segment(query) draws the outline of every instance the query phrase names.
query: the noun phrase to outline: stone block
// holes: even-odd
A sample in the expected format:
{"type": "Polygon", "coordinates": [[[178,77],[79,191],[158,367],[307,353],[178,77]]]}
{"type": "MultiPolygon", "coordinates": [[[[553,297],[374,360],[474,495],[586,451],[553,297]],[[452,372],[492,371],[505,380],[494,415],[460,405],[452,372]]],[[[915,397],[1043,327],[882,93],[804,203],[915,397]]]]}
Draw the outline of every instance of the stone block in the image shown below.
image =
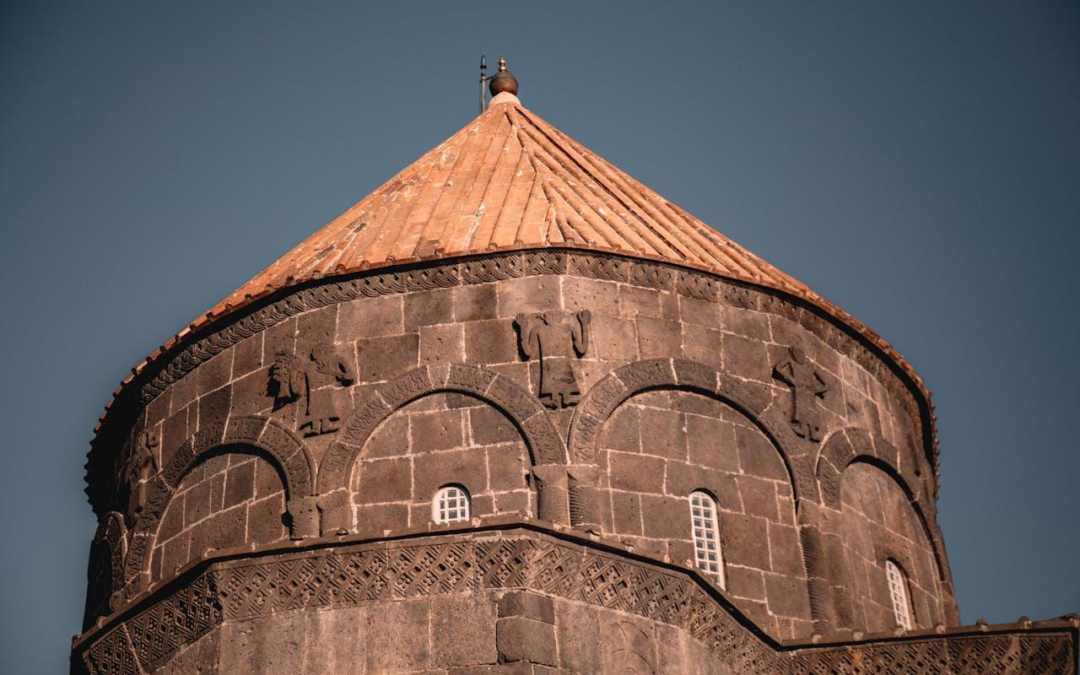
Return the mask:
{"type": "Polygon", "coordinates": [[[226,475],[223,507],[227,508],[236,505],[253,498],[255,494],[255,482],[256,462],[252,460],[230,466],[226,475]]]}
{"type": "Polygon", "coordinates": [[[779,517],[775,486],[773,482],[756,478],[748,475],[742,475],[737,478],[744,508],[746,514],[765,518],[772,523],[778,523],[779,517]]]}
{"type": "Polygon", "coordinates": [[[231,397],[232,391],[230,386],[223,386],[203,396],[198,399],[198,414],[199,428],[204,429],[216,425],[224,425],[228,417],[231,407],[231,397]]]}
{"type": "Polygon", "coordinates": [[[481,365],[492,364],[512,363],[518,360],[517,336],[511,321],[507,320],[474,321],[464,325],[465,358],[468,363],[481,365]]]}
{"type": "Polygon", "coordinates": [[[624,535],[639,535],[643,534],[641,495],[634,493],[611,491],[612,526],[615,534],[624,535]]]}
{"type": "Polygon", "coordinates": [[[688,501],[684,498],[648,495],[642,495],[641,500],[642,517],[645,537],[655,538],[686,539],[691,537],[690,512],[688,501]]]}
{"type": "Polygon", "coordinates": [[[275,356],[280,353],[291,354],[295,352],[296,332],[297,324],[295,319],[291,318],[272,326],[263,331],[263,363],[265,368],[274,362],[275,356]]]}
{"type": "Polygon", "coordinates": [[[766,573],[764,575],[768,607],[770,612],[776,616],[806,619],[810,619],[809,604],[805,582],[789,576],[766,573]]]}
{"type": "Polygon", "coordinates": [[[437,410],[439,411],[422,412],[409,415],[411,450],[412,454],[422,454],[430,452],[462,447],[464,443],[463,438],[464,413],[460,410],[437,410]]]}
{"type": "Polygon", "coordinates": [[[554,625],[555,619],[553,600],[549,597],[525,591],[513,591],[505,594],[498,600],[498,614],[499,618],[514,617],[522,617],[554,625]]]}
{"type": "Polygon", "coordinates": [[[800,542],[797,530],[793,527],[770,523],[768,540],[771,553],[771,567],[773,572],[799,578],[805,577],[805,568],[802,560],[800,542]]]}
{"type": "Polygon", "coordinates": [[[419,330],[419,357],[421,365],[428,365],[436,363],[457,363],[465,360],[464,337],[464,326],[455,324],[440,324],[442,325],[422,326],[419,330]]]}
{"type": "MultiPolygon", "coordinates": [[[[486,449],[488,472],[488,488],[495,492],[527,488],[526,477],[531,469],[527,457],[527,448],[523,442],[519,441],[517,443],[505,444],[498,446],[493,446],[486,449]]],[[[480,453],[479,449],[472,452],[480,453]]]]}
{"type": "Polygon", "coordinates": [[[600,447],[630,453],[640,453],[641,449],[640,426],[641,410],[638,406],[630,405],[624,405],[618,409],[605,425],[600,447]]]}
{"type": "Polygon", "coordinates": [[[521,434],[510,420],[500,410],[488,405],[482,405],[471,408],[468,413],[471,437],[473,445],[488,445],[521,441],[521,434]]]}
{"type": "Polygon", "coordinates": [[[634,322],[629,319],[619,318],[597,313],[593,310],[590,332],[590,341],[588,357],[608,361],[633,361],[638,359],[638,345],[635,337],[634,322]]]}
{"type": "Polygon", "coordinates": [[[738,450],[740,464],[743,472],[758,477],[778,481],[788,481],[789,477],[779,452],[776,448],[761,431],[756,428],[745,425],[738,425],[735,429],[735,434],[738,450]]]}
{"type": "MultiPolygon", "coordinates": [[[[361,502],[356,509],[356,521],[358,530],[364,532],[373,532],[378,533],[386,530],[397,531],[410,527],[410,506],[404,503],[382,504],[365,504],[361,502]]],[[[362,500],[363,496],[359,494],[358,498],[362,500]]],[[[429,515],[424,522],[430,519],[429,515]]]]}
{"type": "Polygon", "coordinates": [[[496,284],[490,283],[473,285],[463,285],[452,289],[452,303],[454,315],[454,321],[459,323],[493,319],[498,317],[498,300],[496,284]]]}
{"type": "Polygon", "coordinates": [[[674,411],[651,408],[640,408],[641,432],[641,453],[679,460],[686,460],[688,455],[687,438],[684,415],[674,411]]]}
{"type": "Polygon", "coordinates": [[[487,482],[486,459],[484,454],[466,450],[426,454],[416,458],[414,465],[414,492],[416,500],[429,500],[437,489],[448,484],[461,484],[472,494],[476,495],[487,491],[487,482]]]}
{"type": "Polygon", "coordinates": [[[767,523],[765,519],[732,514],[721,511],[721,537],[725,558],[731,563],[768,571],[770,567],[768,548],[760,544],[767,539],[767,523]]]}
{"type": "Polygon", "coordinates": [[[686,422],[688,441],[688,454],[690,462],[730,473],[738,473],[740,469],[738,448],[736,440],[735,426],[731,423],[717,418],[698,415],[687,415],[686,422]]]}
{"type": "Polygon", "coordinates": [[[297,326],[297,339],[296,354],[310,353],[313,348],[334,344],[338,313],[340,305],[335,304],[299,314],[296,318],[297,326]]]}
{"type": "Polygon", "coordinates": [[[412,496],[412,461],[406,457],[368,460],[362,461],[356,471],[357,475],[356,501],[361,504],[368,504],[409,500],[412,496]]]}
{"type": "Polygon", "coordinates": [[[619,285],[619,307],[621,315],[626,318],[632,319],[640,315],[659,318],[661,314],[661,308],[659,295],[656,291],[627,285],[619,285]]]}
{"type": "Polygon", "coordinates": [[[719,327],[719,315],[717,303],[678,295],[681,321],[685,324],[690,324],[715,329],[719,327]]]}
{"type": "Polygon", "coordinates": [[[396,294],[371,298],[364,298],[339,305],[338,323],[335,341],[339,343],[398,335],[404,332],[404,302],[401,295],[396,294]]]}
{"type": "Polygon", "coordinates": [[[617,452],[608,452],[609,472],[610,484],[613,489],[638,492],[661,494],[664,488],[664,478],[665,462],[662,458],[617,452]]]}
{"type": "Polygon", "coordinates": [[[379,646],[366,652],[365,672],[376,673],[419,670],[430,666],[429,600],[412,600],[410,601],[381,604],[367,615],[365,633],[370,644],[379,646]]]}
{"type": "Polygon", "coordinates": [[[619,302],[619,285],[613,282],[572,276],[563,276],[562,283],[563,310],[572,311],[589,310],[595,314],[600,312],[614,314],[618,312],[619,302]]]}
{"type": "Polygon", "coordinates": [[[506,280],[499,283],[497,287],[498,299],[498,316],[505,318],[512,318],[521,313],[543,312],[562,309],[560,276],[540,275],[506,280]]]}
{"type": "Polygon", "coordinates": [[[677,358],[682,356],[681,348],[682,342],[681,325],[675,321],[639,316],[635,322],[638,341],[638,350],[641,359],[664,358],[677,358]]]}
{"type": "Polygon", "coordinates": [[[431,600],[431,667],[442,668],[496,663],[498,657],[495,644],[496,622],[495,603],[485,595],[438,596],[431,600]]]}
{"type": "Polygon", "coordinates": [[[733,597],[752,600],[764,603],[766,596],[763,572],[757,569],[728,564],[725,567],[726,589],[733,597]]]}
{"type": "Polygon", "coordinates": [[[499,661],[503,663],[519,661],[523,661],[550,666],[558,666],[555,632],[555,627],[551,624],[520,617],[498,619],[496,627],[496,639],[499,661]]]}
{"type": "Polygon", "coordinates": [[[706,365],[717,370],[723,370],[722,335],[719,331],[691,324],[684,324],[682,330],[682,357],[706,365]]]}
{"type": "Polygon", "coordinates": [[[248,507],[248,540],[252,543],[269,543],[285,539],[287,534],[283,518],[285,510],[284,498],[282,494],[255,502],[248,507]]]}
{"type": "Polygon", "coordinates": [[[405,296],[403,308],[404,316],[404,332],[412,332],[423,326],[452,323],[453,319],[453,294],[455,289],[439,289],[410,293],[405,296]]]}
{"type": "Polygon", "coordinates": [[[370,382],[388,380],[418,366],[419,339],[417,334],[406,334],[360,340],[358,344],[359,356],[359,376],[362,381],[370,382]]]}
{"type": "Polygon", "coordinates": [[[260,332],[241,341],[232,347],[233,355],[233,371],[232,375],[234,379],[241,377],[258,369],[263,366],[263,333],[260,332]]]}
{"type": "Polygon", "coordinates": [[[603,673],[601,665],[598,610],[586,604],[559,600],[557,606],[557,619],[560,666],[573,673],[603,673]]]}
{"type": "Polygon", "coordinates": [[[394,414],[381,423],[365,444],[363,452],[365,459],[406,456],[409,452],[409,416],[402,414],[394,414]]]}
{"type": "Polygon", "coordinates": [[[745,379],[749,379],[764,383],[770,383],[772,375],[772,365],[769,361],[767,348],[765,343],[730,334],[724,334],[722,344],[724,371],[733,374],[745,379]]]}

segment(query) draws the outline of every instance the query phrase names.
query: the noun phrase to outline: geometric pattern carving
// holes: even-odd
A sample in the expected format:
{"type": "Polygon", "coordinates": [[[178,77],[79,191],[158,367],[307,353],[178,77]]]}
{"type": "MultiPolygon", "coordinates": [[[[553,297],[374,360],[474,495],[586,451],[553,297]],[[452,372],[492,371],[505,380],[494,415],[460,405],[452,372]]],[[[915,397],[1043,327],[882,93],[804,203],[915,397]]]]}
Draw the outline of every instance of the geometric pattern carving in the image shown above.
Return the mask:
{"type": "Polygon", "coordinates": [[[1016,633],[896,640],[850,646],[786,649],[744,624],[721,597],[714,595],[696,572],[647,564],[631,558],[598,550],[582,539],[572,543],[541,533],[522,529],[503,533],[473,532],[462,536],[357,545],[212,564],[199,577],[79,646],[93,674],[128,675],[157,668],[182,646],[192,643],[223,620],[240,620],[286,611],[359,605],[388,600],[505,588],[527,589],[636,615],[684,629],[725,664],[739,674],[831,675],[835,674],[924,675],[943,673],[1022,675],[1074,675],[1074,636],[1016,633]]]}

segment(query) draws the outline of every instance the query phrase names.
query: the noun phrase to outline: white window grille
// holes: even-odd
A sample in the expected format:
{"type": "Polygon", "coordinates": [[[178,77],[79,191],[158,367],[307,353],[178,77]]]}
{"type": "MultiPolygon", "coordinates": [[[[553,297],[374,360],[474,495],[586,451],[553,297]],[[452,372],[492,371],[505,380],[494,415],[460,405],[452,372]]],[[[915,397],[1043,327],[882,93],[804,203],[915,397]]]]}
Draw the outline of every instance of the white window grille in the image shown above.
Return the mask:
{"type": "Polygon", "coordinates": [[[432,503],[433,513],[433,518],[436,523],[445,523],[467,521],[471,518],[469,496],[463,488],[455,486],[447,486],[437,490],[432,503]]]}
{"type": "Polygon", "coordinates": [[[888,583],[895,619],[898,625],[905,630],[911,630],[913,626],[906,579],[903,572],[893,560],[887,560],[885,565],[888,583]]]}
{"type": "Polygon", "coordinates": [[[724,570],[720,542],[716,504],[712,497],[705,492],[695,491],[690,496],[690,506],[693,542],[695,550],[695,561],[698,568],[706,574],[714,577],[721,588],[725,587],[724,570]]]}

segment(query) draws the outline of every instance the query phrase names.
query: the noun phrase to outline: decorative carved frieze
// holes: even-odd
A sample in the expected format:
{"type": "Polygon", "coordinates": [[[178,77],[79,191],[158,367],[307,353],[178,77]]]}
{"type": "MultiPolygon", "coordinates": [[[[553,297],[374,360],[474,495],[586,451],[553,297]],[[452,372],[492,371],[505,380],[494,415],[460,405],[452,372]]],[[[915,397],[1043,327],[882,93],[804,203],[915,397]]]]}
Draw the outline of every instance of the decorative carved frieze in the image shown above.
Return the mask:
{"type": "Polygon", "coordinates": [[[514,324],[518,333],[520,349],[527,359],[536,359],[540,364],[539,398],[547,408],[557,409],[575,406],[580,398],[581,392],[573,367],[573,361],[586,355],[589,345],[591,314],[588,309],[573,313],[551,311],[533,314],[522,314],[515,317],[514,324]]]}
{"type": "MultiPolygon", "coordinates": [[[[741,675],[831,675],[835,673],[897,675],[952,673],[958,675],[1075,675],[1075,629],[1062,629],[1053,634],[1016,631],[982,635],[913,637],[844,646],[785,647],[759,638],[693,571],[654,566],[627,556],[606,552],[585,542],[569,542],[536,532],[521,530],[501,534],[483,533],[292,552],[270,558],[217,563],[180,587],[146,604],[139,612],[105,629],[104,633],[76,649],[93,674],[129,675],[151,671],[166,663],[171,656],[224,621],[249,619],[280,612],[354,606],[417,597],[518,588],[634,615],[685,630],[727,668],[741,675]]],[[[636,639],[626,643],[636,653],[636,639]]]]}

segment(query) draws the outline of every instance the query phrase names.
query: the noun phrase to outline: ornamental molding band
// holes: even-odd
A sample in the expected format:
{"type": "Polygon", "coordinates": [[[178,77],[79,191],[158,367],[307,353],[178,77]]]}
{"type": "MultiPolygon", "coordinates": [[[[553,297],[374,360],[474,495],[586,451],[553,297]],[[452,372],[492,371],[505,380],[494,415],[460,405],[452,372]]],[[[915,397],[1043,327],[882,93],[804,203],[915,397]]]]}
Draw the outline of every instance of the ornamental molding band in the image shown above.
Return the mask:
{"type": "Polygon", "coordinates": [[[161,519],[183,477],[208,457],[234,446],[241,446],[265,453],[284,478],[287,512],[290,517],[290,535],[295,539],[318,535],[316,514],[311,504],[314,490],[314,462],[307,448],[298,436],[279,422],[258,416],[232,418],[227,424],[210,425],[193,434],[168,458],[162,471],[149,483],[147,503],[138,522],[129,535],[124,578],[124,598],[130,598],[146,589],[149,579],[149,560],[161,519]]]}
{"type": "Polygon", "coordinates": [[[139,381],[123,387],[99,425],[87,465],[88,496],[98,514],[113,510],[113,495],[104,489],[110,479],[98,480],[98,476],[112,476],[115,448],[122,447],[141,410],[175,382],[227,348],[304,312],[358,299],[552,274],[619,282],[737,308],[754,310],[791,320],[840,353],[852,358],[901,402],[917,429],[921,429],[926,461],[937,471],[936,444],[933,434],[933,415],[920,380],[912,373],[890,368],[891,349],[886,349],[870,334],[862,334],[804,301],[774,289],[751,287],[705,272],[682,268],[666,263],[565,248],[499,253],[453,261],[432,261],[390,271],[371,271],[347,277],[311,281],[276,293],[209,326],[204,336],[186,338],[171,348],[155,354],[133,379],[139,381]]]}
{"type": "Polygon", "coordinates": [[[540,375],[538,396],[547,408],[558,409],[575,406],[580,398],[580,389],[572,364],[575,358],[584,357],[588,351],[591,315],[587,309],[577,312],[547,312],[519,315],[513,320],[519,341],[519,348],[526,359],[537,359],[540,363],[540,375]]]}
{"type": "MultiPolygon", "coordinates": [[[[419,367],[376,387],[364,396],[344,422],[343,427],[321,462],[318,478],[319,509],[321,513],[321,531],[323,535],[353,530],[352,515],[347,496],[353,471],[365,444],[381,423],[393,413],[412,402],[436,393],[461,393],[474,397],[497,408],[514,424],[526,444],[531,462],[536,467],[567,464],[567,452],[563,438],[545,414],[545,409],[527,389],[507,377],[477,366],[462,364],[419,367]]],[[[542,493],[548,486],[558,491],[559,485],[549,471],[539,483],[541,487],[540,503],[546,517],[555,522],[568,522],[568,517],[558,513],[560,497],[542,493]]]]}
{"type": "MultiPolygon", "coordinates": [[[[757,630],[718,589],[695,570],[647,561],[620,549],[584,539],[547,532],[532,524],[512,528],[354,544],[346,543],[294,551],[269,550],[252,557],[205,561],[153,594],[135,608],[86,633],[74,645],[74,658],[92,674],[127,675],[151,672],[167,664],[173,656],[226,622],[239,622],[282,613],[322,608],[336,609],[450,594],[528,591],[616,611],[681,629],[734,673],[742,675],[831,675],[835,673],[894,675],[953,673],[960,675],[1074,675],[1080,622],[1075,620],[1020,624],[1002,628],[953,629],[948,633],[898,631],[895,636],[876,636],[838,645],[777,642],[757,630]]],[[[633,653],[648,654],[632,630],[623,646],[634,664],[647,665],[633,653]]]]}

